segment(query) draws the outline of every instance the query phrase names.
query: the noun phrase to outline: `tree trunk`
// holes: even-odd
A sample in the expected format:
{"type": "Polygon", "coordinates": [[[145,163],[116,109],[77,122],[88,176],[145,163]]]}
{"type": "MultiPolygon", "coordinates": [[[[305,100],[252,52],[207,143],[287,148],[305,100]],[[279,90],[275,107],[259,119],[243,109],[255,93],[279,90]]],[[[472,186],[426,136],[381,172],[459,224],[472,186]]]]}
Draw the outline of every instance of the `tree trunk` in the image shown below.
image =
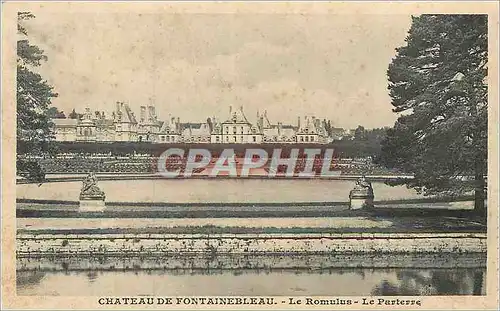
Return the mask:
{"type": "Polygon", "coordinates": [[[480,169],[479,172],[476,171],[475,178],[475,188],[474,195],[475,199],[474,210],[478,213],[480,213],[486,215],[485,198],[486,198],[485,193],[486,195],[485,188],[485,182],[484,177],[480,169]]]}
{"type": "Polygon", "coordinates": [[[474,295],[482,295],[483,291],[482,290],[483,284],[483,280],[484,276],[482,271],[478,272],[475,272],[474,275],[473,294],[474,295]]]}

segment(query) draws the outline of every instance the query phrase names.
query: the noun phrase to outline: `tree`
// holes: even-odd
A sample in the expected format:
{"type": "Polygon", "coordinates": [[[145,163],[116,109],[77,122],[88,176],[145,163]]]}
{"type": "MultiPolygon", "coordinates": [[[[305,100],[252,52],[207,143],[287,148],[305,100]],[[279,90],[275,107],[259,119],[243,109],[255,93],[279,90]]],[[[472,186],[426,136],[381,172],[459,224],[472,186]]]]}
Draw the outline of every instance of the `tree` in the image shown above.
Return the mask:
{"type": "Polygon", "coordinates": [[[427,195],[436,194],[458,195],[475,191],[475,210],[485,212],[485,179],[487,169],[487,15],[422,15],[413,19],[406,41],[406,45],[396,49],[397,53],[388,68],[389,88],[394,112],[401,113],[393,128],[389,129],[383,142],[380,160],[387,166],[401,169],[406,172],[413,173],[416,178],[400,182],[427,195]]]}
{"type": "Polygon", "coordinates": [[[78,119],[79,116],[76,112],[74,108],[69,115],[69,118],[72,119],[78,119]]]}
{"type": "MultiPolygon", "coordinates": [[[[43,54],[43,50],[34,45],[31,45],[27,39],[21,39],[17,41],[17,151],[18,156],[17,165],[17,171],[19,175],[32,179],[41,181],[44,177],[43,170],[39,167],[38,163],[27,160],[22,155],[31,154],[42,154],[50,151],[49,141],[53,138],[48,110],[51,103],[51,99],[57,96],[53,91],[53,87],[48,84],[39,74],[33,71],[34,68],[40,66],[42,61],[46,61],[47,57],[43,54]]],[[[34,15],[28,12],[18,12],[18,34],[26,38],[28,34],[26,29],[23,25],[23,21],[34,18],[34,15]]]]}
{"type": "Polygon", "coordinates": [[[59,111],[57,107],[51,107],[47,109],[46,115],[51,119],[61,119],[66,118],[66,117],[63,111],[59,111]]]}
{"type": "Polygon", "coordinates": [[[366,131],[364,127],[360,125],[355,129],[354,139],[357,140],[365,140],[366,138],[366,131]]]}

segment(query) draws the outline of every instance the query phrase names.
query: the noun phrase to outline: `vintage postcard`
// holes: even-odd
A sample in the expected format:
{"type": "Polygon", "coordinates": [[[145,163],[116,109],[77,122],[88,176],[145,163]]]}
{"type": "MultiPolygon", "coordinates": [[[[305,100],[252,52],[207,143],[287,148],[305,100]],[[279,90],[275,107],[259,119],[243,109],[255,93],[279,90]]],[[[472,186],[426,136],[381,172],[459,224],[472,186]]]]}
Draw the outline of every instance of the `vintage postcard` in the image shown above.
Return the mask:
{"type": "Polygon", "coordinates": [[[339,309],[498,309],[498,2],[489,2],[59,2],[41,2],[4,2],[2,13],[2,309],[282,309],[332,310],[339,309]]]}

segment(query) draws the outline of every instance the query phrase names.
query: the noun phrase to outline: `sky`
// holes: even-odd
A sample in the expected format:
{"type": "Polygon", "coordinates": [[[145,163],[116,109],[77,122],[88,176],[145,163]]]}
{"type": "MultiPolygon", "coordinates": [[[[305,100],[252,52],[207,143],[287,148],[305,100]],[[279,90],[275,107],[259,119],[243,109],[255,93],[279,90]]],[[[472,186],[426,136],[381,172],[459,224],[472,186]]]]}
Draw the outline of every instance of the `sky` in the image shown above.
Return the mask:
{"type": "Polygon", "coordinates": [[[59,96],[52,103],[67,114],[74,108],[80,113],[87,107],[111,113],[117,100],[128,103],[138,117],[140,106],[154,103],[160,120],[178,116],[182,122],[203,122],[209,117],[228,118],[229,106],[234,108],[242,107],[250,121],[255,120],[257,112],[266,110],[271,123],[297,124],[297,116],[309,115],[332,120],[332,126],[352,128],[362,125],[368,128],[391,126],[398,116],[393,112],[388,93],[386,71],[397,47],[403,46],[412,18],[406,15],[346,15],[324,14],[319,15],[287,14],[212,14],[64,13],[34,12],[36,18],[26,23],[29,41],[44,50],[49,60],[36,69],[55,89],[59,96]]]}

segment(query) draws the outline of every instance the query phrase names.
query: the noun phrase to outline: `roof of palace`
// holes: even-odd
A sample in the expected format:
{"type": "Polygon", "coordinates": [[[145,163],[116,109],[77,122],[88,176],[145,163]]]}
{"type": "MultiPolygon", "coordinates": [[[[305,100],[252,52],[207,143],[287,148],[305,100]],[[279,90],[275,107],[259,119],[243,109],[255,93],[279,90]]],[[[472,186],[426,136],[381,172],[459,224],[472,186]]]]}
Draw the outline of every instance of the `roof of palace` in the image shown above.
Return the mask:
{"type": "Polygon", "coordinates": [[[114,125],[114,120],[110,119],[95,119],[94,122],[96,126],[111,127],[115,126],[114,125]]]}
{"type": "Polygon", "coordinates": [[[180,135],[187,136],[200,136],[202,135],[207,136],[211,134],[209,126],[207,123],[191,123],[186,127],[182,129],[182,134],[180,135]]]}
{"type": "Polygon", "coordinates": [[[270,128],[264,128],[263,130],[263,134],[267,136],[286,136],[290,137],[295,135],[295,131],[294,128],[288,127],[282,127],[280,130],[278,126],[273,126],[270,128]]]}
{"type": "Polygon", "coordinates": [[[122,103],[120,108],[123,108],[123,112],[121,109],[117,112],[121,112],[122,116],[122,122],[125,123],[132,123],[137,124],[137,121],[135,116],[131,109],[127,103],[122,103]]]}
{"type": "Polygon", "coordinates": [[[237,123],[241,124],[242,123],[246,124],[250,124],[243,111],[243,109],[241,106],[239,109],[231,110],[229,118],[225,121],[222,123],[237,123]]]}

